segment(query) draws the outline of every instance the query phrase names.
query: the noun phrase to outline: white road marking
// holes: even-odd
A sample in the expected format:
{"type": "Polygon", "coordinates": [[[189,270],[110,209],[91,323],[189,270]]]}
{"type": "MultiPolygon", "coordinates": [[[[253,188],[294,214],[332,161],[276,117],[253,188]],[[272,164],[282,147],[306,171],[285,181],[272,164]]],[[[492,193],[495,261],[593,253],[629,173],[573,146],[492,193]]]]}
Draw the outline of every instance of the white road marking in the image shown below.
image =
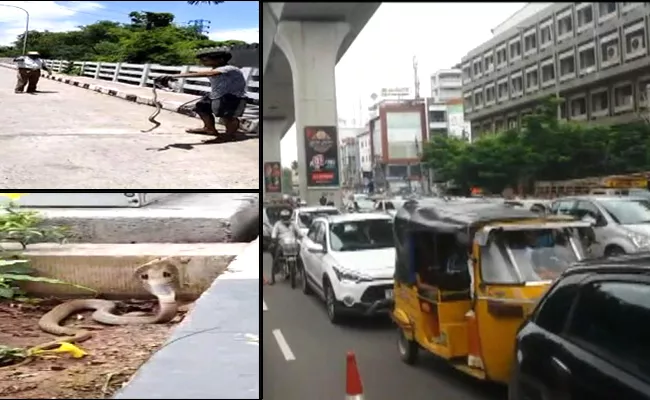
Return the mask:
{"type": "Polygon", "coordinates": [[[263,301],[263,311],[268,311],[268,308],[264,300],[263,301]]]}
{"type": "Polygon", "coordinates": [[[272,332],[284,357],[286,361],[291,361],[295,360],[295,357],[279,328],[272,331],[272,332]]]}

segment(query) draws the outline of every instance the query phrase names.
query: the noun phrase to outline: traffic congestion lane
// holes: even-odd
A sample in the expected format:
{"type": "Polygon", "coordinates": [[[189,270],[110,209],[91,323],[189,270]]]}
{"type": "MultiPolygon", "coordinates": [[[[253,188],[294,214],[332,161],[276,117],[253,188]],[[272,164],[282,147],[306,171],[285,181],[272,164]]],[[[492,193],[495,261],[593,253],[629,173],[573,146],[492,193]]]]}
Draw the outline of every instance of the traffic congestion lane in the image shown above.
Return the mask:
{"type": "MultiPolygon", "coordinates": [[[[423,352],[417,365],[413,367],[404,364],[399,358],[396,343],[396,329],[388,319],[368,319],[352,320],[339,326],[332,325],[327,319],[322,302],[314,296],[305,296],[299,288],[292,291],[288,283],[280,282],[273,286],[263,286],[263,399],[268,400],[296,400],[300,399],[327,400],[343,399],[345,395],[346,353],[351,350],[355,353],[364,389],[365,398],[369,400],[392,400],[407,397],[411,400],[506,400],[505,388],[473,380],[423,352]]],[[[263,258],[263,270],[266,277],[270,276],[271,257],[266,253],[263,258]]]]}

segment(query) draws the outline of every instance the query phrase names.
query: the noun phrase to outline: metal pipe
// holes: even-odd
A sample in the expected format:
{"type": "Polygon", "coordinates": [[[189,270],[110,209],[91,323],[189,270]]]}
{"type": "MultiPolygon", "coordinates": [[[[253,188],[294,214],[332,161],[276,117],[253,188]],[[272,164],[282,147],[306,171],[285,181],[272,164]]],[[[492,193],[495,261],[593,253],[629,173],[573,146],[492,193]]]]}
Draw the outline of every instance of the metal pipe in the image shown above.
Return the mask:
{"type": "Polygon", "coordinates": [[[29,22],[30,16],[29,12],[25,9],[21,7],[12,5],[4,4],[0,4],[0,6],[2,6],[14,8],[24,11],[26,14],[26,23],[24,35],[23,40],[23,46],[22,55],[25,55],[26,53],[28,34],[29,26],[29,22]]]}

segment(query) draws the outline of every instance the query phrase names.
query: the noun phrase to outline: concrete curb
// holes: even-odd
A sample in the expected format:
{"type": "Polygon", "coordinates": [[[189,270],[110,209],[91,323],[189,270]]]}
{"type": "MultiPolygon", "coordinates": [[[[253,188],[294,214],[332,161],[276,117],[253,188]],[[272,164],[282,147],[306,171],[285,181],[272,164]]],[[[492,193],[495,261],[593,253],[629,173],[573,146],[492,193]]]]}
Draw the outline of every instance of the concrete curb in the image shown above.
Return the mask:
{"type": "Polygon", "coordinates": [[[259,327],[260,321],[259,238],[252,243],[229,265],[227,270],[215,280],[210,288],[202,294],[189,314],[179,326],[175,328],[165,345],[149,358],[134,375],[128,384],[115,395],[114,399],[193,399],[210,398],[259,399],[260,370],[259,327]]]}
{"type": "MultiPolygon", "coordinates": [[[[51,80],[108,95],[139,104],[155,107],[153,100],[153,94],[149,97],[145,97],[129,92],[128,86],[121,90],[111,89],[98,84],[93,84],[87,83],[65,75],[53,74],[51,75],[42,75],[42,77],[51,80]]],[[[188,108],[182,108],[180,107],[188,102],[183,102],[167,100],[161,100],[162,109],[199,119],[199,117],[195,112],[188,108]]],[[[257,127],[257,122],[246,120],[242,118],[242,128],[250,132],[246,134],[253,134],[257,127]]],[[[14,65],[4,63],[0,63],[0,66],[11,69],[17,69],[14,65]]]]}

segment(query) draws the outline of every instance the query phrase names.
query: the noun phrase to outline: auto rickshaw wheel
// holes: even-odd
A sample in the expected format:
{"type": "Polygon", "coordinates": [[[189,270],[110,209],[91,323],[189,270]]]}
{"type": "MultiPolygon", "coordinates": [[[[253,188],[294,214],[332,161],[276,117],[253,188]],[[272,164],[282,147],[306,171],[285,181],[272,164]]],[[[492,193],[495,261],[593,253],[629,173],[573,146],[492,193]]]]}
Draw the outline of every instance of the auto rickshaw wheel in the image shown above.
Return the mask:
{"type": "Polygon", "coordinates": [[[332,324],[337,324],[340,322],[341,318],[336,299],[331,283],[327,280],[325,280],[324,285],[326,308],[327,314],[329,319],[332,324]]]}
{"type": "Polygon", "coordinates": [[[398,350],[399,351],[401,360],[408,365],[412,365],[416,363],[418,358],[419,350],[419,345],[413,340],[409,340],[404,333],[404,329],[398,328],[399,333],[397,342],[398,350]]]}

